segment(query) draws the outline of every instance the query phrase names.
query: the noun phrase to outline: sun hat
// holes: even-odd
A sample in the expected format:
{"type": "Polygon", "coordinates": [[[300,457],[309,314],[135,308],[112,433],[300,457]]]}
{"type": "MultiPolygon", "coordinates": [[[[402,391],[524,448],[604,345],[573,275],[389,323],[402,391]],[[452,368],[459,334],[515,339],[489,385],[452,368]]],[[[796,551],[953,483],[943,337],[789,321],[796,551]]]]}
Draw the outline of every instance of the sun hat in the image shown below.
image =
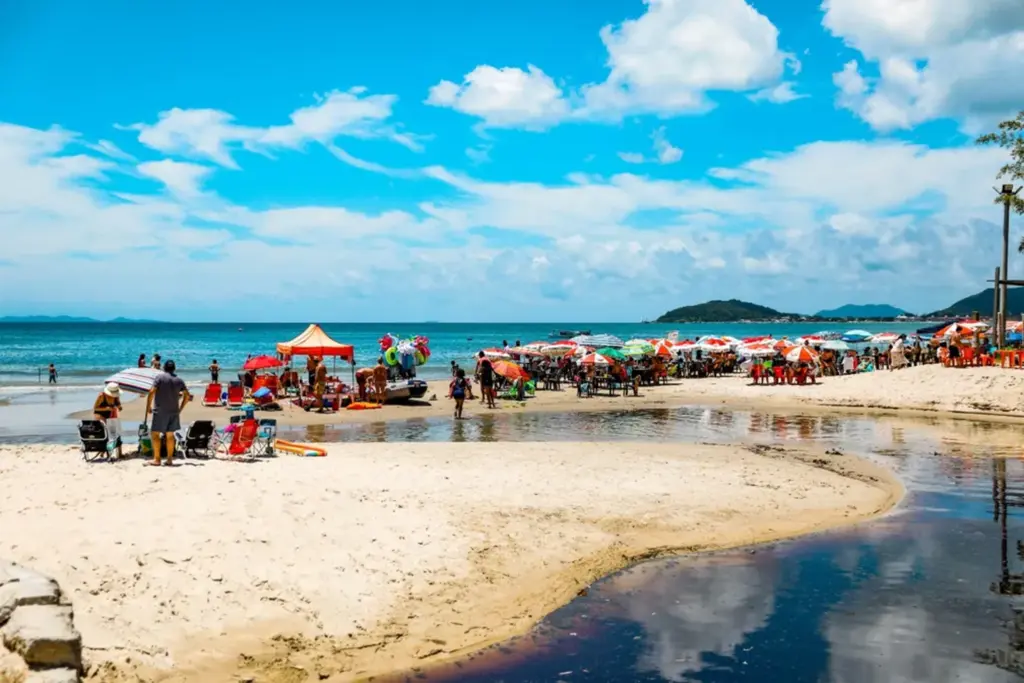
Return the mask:
{"type": "Polygon", "coordinates": [[[120,393],[120,388],[118,384],[111,382],[106,385],[103,391],[106,395],[116,398],[120,393]]]}

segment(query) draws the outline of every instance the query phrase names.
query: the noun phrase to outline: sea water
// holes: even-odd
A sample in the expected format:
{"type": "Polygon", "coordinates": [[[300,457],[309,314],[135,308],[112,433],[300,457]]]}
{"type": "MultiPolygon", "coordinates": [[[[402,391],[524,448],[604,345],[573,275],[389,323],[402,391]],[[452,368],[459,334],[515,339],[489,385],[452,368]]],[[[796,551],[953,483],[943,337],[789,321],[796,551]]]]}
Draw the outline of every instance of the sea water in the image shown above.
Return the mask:
{"type": "MultiPolygon", "coordinates": [[[[136,364],[140,354],[146,354],[148,361],[155,353],[176,362],[179,375],[189,382],[198,382],[207,377],[206,367],[216,358],[228,377],[238,369],[249,355],[274,354],[276,343],[293,339],[306,328],[301,324],[87,323],[0,323],[0,398],[47,386],[47,365],[54,363],[59,373],[58,387],[97,387],[108,375],[136,364]]],[[[658,338],[677,330],[681,339],[694,338],[709,334],[728,335],[740,338],[769,334],[793,338],[822,331],[823,323],[774,324],[770,323],[673,325],[638,323],[604,324],[570,323],[563,324],[535,323],[485,324],[459,323],[396,324],[322,324],[323,329],[337,341],[354,345],[357,366],[374,365],[379,354],[378,340],[388,332],[403,337],[422,335],[429,338],[432,355],[428,363],[418,369],[418,375],[425,380],[448,377],[452,360],[464,365],[471,363],[473,355],[481,349],[509,344],[547,340],[554,330],[580,330],[612,334],[625,340],[633,337],[658,338]]],[[[857,324],[827,328],[840,333],[854,327],[872,332],[913,332],[921,323],[857,324]]]]}

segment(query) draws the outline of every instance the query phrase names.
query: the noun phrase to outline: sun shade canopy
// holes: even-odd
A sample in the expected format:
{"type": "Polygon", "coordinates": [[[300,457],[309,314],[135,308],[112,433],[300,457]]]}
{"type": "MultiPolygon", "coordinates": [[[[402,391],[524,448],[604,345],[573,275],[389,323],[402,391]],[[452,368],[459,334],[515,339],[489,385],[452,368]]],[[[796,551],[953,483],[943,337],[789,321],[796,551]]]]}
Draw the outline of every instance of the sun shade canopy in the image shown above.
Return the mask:
{"type": "Polygon", "coordinates": [[[354,356],[354,349],[352,345],[342,344],[334,340],[324,332],[318,324],[311,324],[305,331],[295,338],[288,342],[277,343],[277,353],[287,356],[337,356],[353,362],[354,356]]]}

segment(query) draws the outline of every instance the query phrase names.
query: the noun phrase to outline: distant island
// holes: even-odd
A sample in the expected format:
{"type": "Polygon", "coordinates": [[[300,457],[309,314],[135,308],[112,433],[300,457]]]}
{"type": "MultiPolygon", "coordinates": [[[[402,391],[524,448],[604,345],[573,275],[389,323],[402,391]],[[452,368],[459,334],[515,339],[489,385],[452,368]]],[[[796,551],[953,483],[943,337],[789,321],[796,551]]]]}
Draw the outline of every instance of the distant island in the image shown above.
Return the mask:
{"type": "MultiPolygon", "coordinates": [[[[964,298],[947,307],[930,314],[931,317],[960,317],[969,316],[976,312],[984,316],[990,317],[993,311],[994,297],[994,288],[988,288],[978,293],[964,298]]],[[[1024,288],[1009,287],[1007,291],[1007,316],[1016,318],[1024,313],[1024,288]]]]}
{"type": "Polygon", "coordinates": [[[735,299],[710,301],[700,304],[680,307],[669,311],[654,321],[658,323],[734,322],[745,321],[760,321],[777,320],[785,318],[798,319],[804,316],[783,313],[771,308],[735,299]]]}
{"type": "Polygon", "coordinates": [[[63,315],[59,316],[4,316],[0,317],[0,323],[58,323],[62,324],[73,323],[156,323],[157,321],[119,317],[109,320],[101,320],[88,317],[70,316],[63,315]]]}
{"type": "Polygon", "coordinates": [[[847,318],[870,319],[893,318],[901,316],[912,316],[908,312],[887,304],[867,304],[863,305],[847,304],[834,309],[819,311],[813,316],[819,318],[847,318]]]}
{"type": "Polygon", "coordinates": [[[846,323],[856,321],[867,321],[890,322],[901,320],[919,320],[923,319],[888,305],[846,305],[833,310],[825,310],[813,315],[782,312],[773,308],[735,299],[709,301],[704,303],[680,307],[667,312],[653,322],[674,324],[693,323],[750,322],[807,322],[846,323]]]}

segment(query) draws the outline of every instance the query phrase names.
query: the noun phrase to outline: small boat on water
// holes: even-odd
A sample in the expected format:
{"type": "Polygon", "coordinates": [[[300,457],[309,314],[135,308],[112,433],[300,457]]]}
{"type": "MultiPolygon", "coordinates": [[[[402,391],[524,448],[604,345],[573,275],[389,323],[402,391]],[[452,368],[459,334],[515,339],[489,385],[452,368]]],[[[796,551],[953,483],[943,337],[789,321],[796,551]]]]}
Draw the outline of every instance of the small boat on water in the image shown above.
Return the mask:
{"type": "Polygon", "coordinates": [[[591,334],[590,330],[556,330],[549,333],[549,338],[558,339],[570,339],[578,336],[591,334]]]}

